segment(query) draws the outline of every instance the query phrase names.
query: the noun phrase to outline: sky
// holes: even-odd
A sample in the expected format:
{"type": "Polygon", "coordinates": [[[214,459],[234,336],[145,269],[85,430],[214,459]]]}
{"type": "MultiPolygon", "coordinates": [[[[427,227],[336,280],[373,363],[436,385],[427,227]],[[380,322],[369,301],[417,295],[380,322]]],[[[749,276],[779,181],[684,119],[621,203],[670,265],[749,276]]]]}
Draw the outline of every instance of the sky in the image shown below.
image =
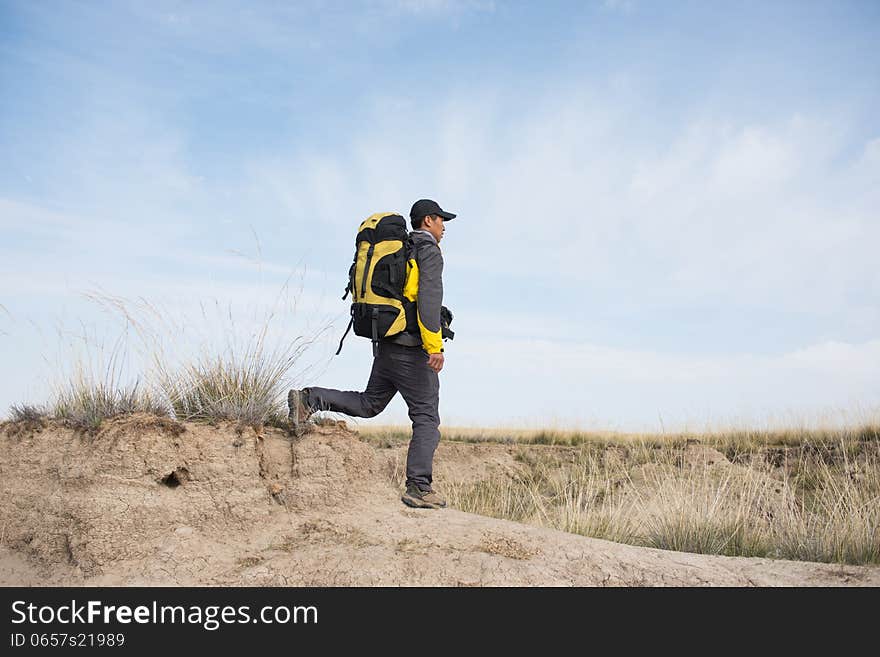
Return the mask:
{"type": "MultiPolygon", "coordinates": [[[[293,384],[362,390],[372,359],[370,341],[350,335],[340,356],[333,356],[348,319],[348,302],[341,300],[359,222],[376,211],[407,213],[414,200],[430,197],[457,215],[444,236],[444,302],[455,315],[441,379],[442,424],[640,430],[860,419],[880,408],[880,267],[880,4],[873,2],[654,2],[626,0],[533,3],[480,0],[374,0],[362,2],[0,2],[0,415],[14,403],[44,401],[77,361],[106,370],[107,352],[122,339],[129,376],[137,376],[145,351],[108,298],[165,326],[165,344],[179,356],[246,340],[264,324],[280,349],[305,336],[310,344],[293,373],[293,384]]],[[[404,424],[408,410],[399,395],[381,416],[361,423],[404,424]]]]}

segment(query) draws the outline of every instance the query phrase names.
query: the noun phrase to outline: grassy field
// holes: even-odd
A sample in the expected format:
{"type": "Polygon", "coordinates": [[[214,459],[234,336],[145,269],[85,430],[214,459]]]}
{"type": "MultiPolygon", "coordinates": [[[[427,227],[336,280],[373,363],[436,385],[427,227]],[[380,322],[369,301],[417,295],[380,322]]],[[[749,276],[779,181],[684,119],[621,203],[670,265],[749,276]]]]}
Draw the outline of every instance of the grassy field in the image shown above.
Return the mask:
{"type": "MultiPolygon", "coordinates": [[[[691,552],[857,564],[880,563],[880,424],[868,423],[854,428],[744,430],[698,433],[648,434],[448,428],[443,430],[443,441],[513,446],[517,467],[504,474],[468,482],[437,482],[454,508],[636,545],[691,552]]],[[[391,427],[362,427],[361,436],[379,447],[390,447],[408,442],[409,430],[391,427]]]]}

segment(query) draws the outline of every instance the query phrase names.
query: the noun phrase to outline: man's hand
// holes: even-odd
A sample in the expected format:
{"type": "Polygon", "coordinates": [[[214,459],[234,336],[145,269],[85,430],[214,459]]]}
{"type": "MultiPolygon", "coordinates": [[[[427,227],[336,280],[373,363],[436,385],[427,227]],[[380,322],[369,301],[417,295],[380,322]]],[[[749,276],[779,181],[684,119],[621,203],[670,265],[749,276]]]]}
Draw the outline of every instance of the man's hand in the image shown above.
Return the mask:
{"type": "Polygon", "coordinates": [[[442,369],[444,364],[444,355],[442,352],[440,353],[429,354],[428,365],[435,373],[439,373],[442,369]]]}

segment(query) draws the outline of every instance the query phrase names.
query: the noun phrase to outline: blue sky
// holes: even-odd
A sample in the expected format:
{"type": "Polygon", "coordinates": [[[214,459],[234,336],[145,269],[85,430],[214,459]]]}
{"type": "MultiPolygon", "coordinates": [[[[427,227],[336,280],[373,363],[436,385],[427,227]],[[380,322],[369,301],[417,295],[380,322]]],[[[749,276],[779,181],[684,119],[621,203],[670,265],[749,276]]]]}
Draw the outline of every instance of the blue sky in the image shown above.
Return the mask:
{"type": "MultiPolygon", "coordinates": [[[[342,356],[332,357],[348,308],[339,298],[359,221],[375,211],[406,211],[415,199],[429,196],[457,214],[444,239],[446,303],[456,315],[441,382],[441,416],[445,424],[542,424],[629,429],[687,424],[766,421],[768,417],[802,418],[876,408],[880,384],[880,270],[875,265],[880,219],[880,5],[874,2],[660,3],[632,0],[556,3],[378,0],[370,2],[234,3],[0,2],[0,342],[4,355],[0,405],[45,398],[48,384],[71,361],[78,331],[111,341],[119,326],[83,292],[98,289],[130,300],[145,298],[206,339],[224,340],[229,327],[207,319],[199,304],[230,304],[240,316],[239,329],[272,305],[289,274],[297,281],[297,306],[287,307],[274,338],[282,342],[330,323],[311,351],[299,382],[360,390],[370,369],[370,343],[350,337],[342,356]]],[[[405,422],[406,406],[398,398],[376,422],[405,422]]],[[[182,337],[176,348],[196,348],[182,337]]]]}

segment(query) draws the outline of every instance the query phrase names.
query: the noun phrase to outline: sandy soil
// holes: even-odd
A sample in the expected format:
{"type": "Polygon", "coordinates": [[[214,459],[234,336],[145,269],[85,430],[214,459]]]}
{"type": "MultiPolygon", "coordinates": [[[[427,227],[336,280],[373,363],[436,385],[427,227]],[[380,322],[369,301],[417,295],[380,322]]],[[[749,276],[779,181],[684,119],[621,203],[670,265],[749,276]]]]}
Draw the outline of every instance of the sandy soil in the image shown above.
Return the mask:
{"type": "MultiPolygon", "coordinates": [[[[143,415],[108,422],[94,437],[56,426],[3,425],[0,437],[0,585],[645,585],[880,585],[880,568],[686,554],[624,545],[452,510],[414,510],[402,505],[390,477],[401,464],[402,451],[377,449],[340,427],[320,427],[293,441],[278,430],[180,424],[143,415]]],[[[508,449],[503,446],[448,444],[438,450],[438,469],[464,479],[488,475],[491,470],[514,466],[508,449]]]]}

